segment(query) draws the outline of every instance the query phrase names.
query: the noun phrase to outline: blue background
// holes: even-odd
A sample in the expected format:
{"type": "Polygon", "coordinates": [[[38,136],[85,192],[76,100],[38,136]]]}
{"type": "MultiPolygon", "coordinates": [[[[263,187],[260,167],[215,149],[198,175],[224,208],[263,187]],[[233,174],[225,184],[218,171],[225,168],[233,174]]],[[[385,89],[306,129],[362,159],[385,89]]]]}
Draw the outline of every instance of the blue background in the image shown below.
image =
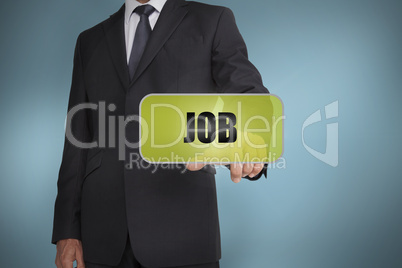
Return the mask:
{"type": "MultiPolygon", "coordinates": [[[[220,170],[217,178],[223,251],[221,264],[222,268],[309,267],[402,267],[402,187],[400,154],[402,79],[402,2],[389,0],[378,1],[364,0],[347,1],[309,0],[258,0],[252,1],[227,0],[206,2],[230,7],[235,13],[238,25],[248,46],[250,58],[260,71],[268,88],[283,99],[285,106],[285,166],[269,169],[269,179],[251,183],[244,181],[237,185],[231,182],[227,170],[220,170]],[[339,101],[339,117],[330,121],[339,123],[339,166],[334,168],[316,159],[304,149],[301,139],[301,126],[309,115],[333,101],[339,101]]],[[[56,183],[62,152],[64,123],[71,76],[73,52],[76,38],[80,32],[96,24],[118,10],[123,1],[92,0],[78,1],[23,0],[19,1],[1,1],[0,16],[1,45],[0,84],[0,212],[0,258],[2,267],[53,267],[55,247],[50,244],[56,183]]],[[[306,129],[306,143],[319,151],[325,151],[326,125],[325,120],[306,129]]]]}

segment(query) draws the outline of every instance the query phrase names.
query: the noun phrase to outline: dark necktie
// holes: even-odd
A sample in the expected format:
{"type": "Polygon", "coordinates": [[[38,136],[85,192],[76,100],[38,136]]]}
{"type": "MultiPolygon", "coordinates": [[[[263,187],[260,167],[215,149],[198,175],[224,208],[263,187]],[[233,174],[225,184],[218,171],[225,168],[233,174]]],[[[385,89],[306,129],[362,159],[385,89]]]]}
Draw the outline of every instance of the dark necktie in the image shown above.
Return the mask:
{"type": "Polygon", "coordinates": [[[137,7],[134,11],[136,13],[140,16],[140,20],[137,27],[130,57],[129,62],[129,68],[130,80],[132,80],[141,58],[150,35],[152,31],[149,21],[149,16],[156,10],[150,5],[142,5],[137,7]]]}

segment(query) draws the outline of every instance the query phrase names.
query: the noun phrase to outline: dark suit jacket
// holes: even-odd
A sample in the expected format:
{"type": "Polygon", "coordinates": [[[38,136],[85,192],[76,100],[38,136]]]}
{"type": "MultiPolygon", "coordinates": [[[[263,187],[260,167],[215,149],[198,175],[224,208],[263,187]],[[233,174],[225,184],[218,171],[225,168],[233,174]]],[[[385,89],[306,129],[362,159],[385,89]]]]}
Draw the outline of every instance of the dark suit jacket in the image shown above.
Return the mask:
{"type": "MultiPolygon", "coordinates": [[[[52,242],[68,238],[82,239],[85,261],[115,266],[120,260],[129,233],[133,250],[136,257],[144,266],[151,267],[177,266],[218,261],[221,255],[214,167],[209,166],[199,171],[182,173],[183,169],[174,166],[152,172],[153,168],[145,168],[135,165],[131,168],[126,167],[127,161],[118,161],[118,148],[104,148],[82,149],[75,147],[66,138],[59,175],[52,242]]],[[[233,13],[227,8],[180,0],[168,0],[163,9],[152,33],[134,78],[130,84],[126,58],[124,35],[124,6],[107,20],[80,34],[76,43],[72,84],[69,101],[69,109],[83,102],[115,104],[117,108],[108,115],[125,116],[137,114],[140,100],[149,93],[268,93],[257,70],[248,60],[246,46],[236,26],[233,13]]],[[[72,132],[79,141],[95,141],[99,135],[98,117],[95,111],[84,110],[76,114],[72,121],[72,132]]],[[[138,141],[138,124],[127,124],[126,135],[130,141],[138,141]]],[[[135,149],[127,149],[127,154],[139,152],[135,149]]]]}

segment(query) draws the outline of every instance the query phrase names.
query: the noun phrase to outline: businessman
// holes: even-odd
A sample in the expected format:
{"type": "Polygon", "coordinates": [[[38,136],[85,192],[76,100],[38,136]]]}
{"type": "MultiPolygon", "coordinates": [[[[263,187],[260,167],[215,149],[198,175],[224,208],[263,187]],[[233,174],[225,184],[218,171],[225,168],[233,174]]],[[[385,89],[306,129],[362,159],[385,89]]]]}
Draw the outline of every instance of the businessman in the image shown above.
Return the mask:
{"type": "MultiPolygon", "coordinates": [[[[52,243],[57,244],[56,267],[71,268],[75,259],[79,268],[138,267],[154,268],[158,267],[213,268],[219,267],[221,253],[214,166],[201,164],[173,165],[155,170],[151,165],[131,162],[139,152],[137,147],[126,146],[123,160],[120,155],[118,143],[120,135],[112,135],[103,129],[117,129],[116,124],[108,121],[104,127],[100,129],[96,106],[89,109],[79,109],[68,123],[58,181],[58,194],[56,199],[52,243]],[[71,134],[76,141],[97,146],[78,146],[66,135],[71,134]]],[[[69,112],[84,103],[105,104],[110,115],[126,119],[124,137],[131,143],[139,142],[139,124],[129,119],[138,114],[140,100],[149,93],[268,93],[257,70],[248,60],[246,46],[237,28],[233,14],[228,8],[181,0],[127,0],[121,9],[104,21],[79,35],[75,49],[73,75],[68,107],[69,112]]],[[[230,168],[231,178],[235,183],[241,179],[256,180],[267,173],[264,164],[232,164],[230,168]]]]}

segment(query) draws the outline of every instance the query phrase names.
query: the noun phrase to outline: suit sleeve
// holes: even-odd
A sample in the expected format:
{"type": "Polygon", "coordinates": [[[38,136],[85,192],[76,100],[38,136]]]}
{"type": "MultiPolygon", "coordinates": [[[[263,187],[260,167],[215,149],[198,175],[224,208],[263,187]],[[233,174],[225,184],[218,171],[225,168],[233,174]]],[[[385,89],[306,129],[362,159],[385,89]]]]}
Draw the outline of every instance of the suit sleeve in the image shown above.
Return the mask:
{"type": "MultiPolygon", "coordinates": [[[[80,224],[80,210],[81,188],[85,170],[87,149],[80,148],[72,144],[67,137],[66,131],[62,160],[59,172],[57,187],[58,191],[54,211],[54,219],[52,241],[55,245],[59,240],[72,238],[75,239],[81,239],[80,224]]],[[[74,63],[72,81],[68,105],[68,111],[77,105],[87,102],[87,98],[83,80],[83,71],[80,50],[80,37],[78,37],[74,55],[74,63]]],[[[68,114],[68,117],[72,116],[70,128],[72,134],[76,140],[84,142],[89,141],[89,136],[87,114],[85,110],[81,110],[73,115],[68,114]]],[[[67,124],[66,129],[70,126],[67,124]]]]}
{"type": "MultiPolygon", "coordinates": [[[[212,72],[214,80],[218,87],[220,93],[260,93],[269,93],[269,91],[264,87],[261,76],[255,66],[249,61],[248,57],[247,48],[243,39],[237,27],[233,13],[230,9],[224,7],[219,19],[214,38],[212,52],[212,72]]],[[[265,164],[263,170],[256,176],[254,178],[246,177],[244,178],[251,180],[257,180],[263,175],[267,178],[267,164],[265,164]]]]}

